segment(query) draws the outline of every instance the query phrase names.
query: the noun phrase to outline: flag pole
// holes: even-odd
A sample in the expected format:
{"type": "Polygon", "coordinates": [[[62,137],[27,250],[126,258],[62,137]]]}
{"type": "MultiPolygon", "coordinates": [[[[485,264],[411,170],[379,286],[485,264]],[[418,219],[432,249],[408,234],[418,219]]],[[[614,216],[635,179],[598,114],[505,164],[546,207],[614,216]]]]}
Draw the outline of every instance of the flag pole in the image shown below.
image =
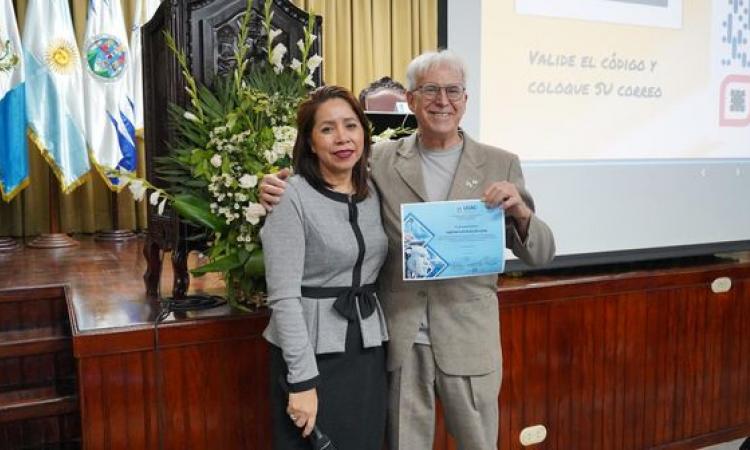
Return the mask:
{"type": "Polygon", "coordinates": [[[112,230],[96,232],[95,240],[103,242],[119,243],[131,240],[136,238],[136,234],[131,230],[119,228],[119,214],[118,193],[114,191],[110,191],[110,212],[112,223],[112,230]]]}
{"type": "Polygon", "coordinates": [[[51,169],[49,172],[49,203],[48,207],[49,213],[49,233],[40,235],[30,242],[26,246],[37,249],[41,249],[64,248],[78,246],[79,242],[66,234],[60,232],[60,210],[59,206],[60,200],[60,189],[56,178],[51,169]]]}
{"type": "MultiPolygon", "coordinates": [[[[19,244],[10,236],[0,236],[0,254],[13,252],[19,250],[20,248],[19,244]]],[[[22,193],[20,197],[23,197],[22,193]]],[[[23,234],[23,229],[22,232],[23,234]]]]}
{"type": "MultiPolygon", "coordinates": [[[[19,250],[21,248],[14,238],[8,236],[0,237],[0,254],[4,253],[8,253],[19,250]]],[[[25,232],[24,227],[22,226],[22,236],[25,232]]],[[[23,194],[20,194],[22,201],[23,203],[23,194]]],[[[24,209],[22,204],[22,216],[24,209]]],[[[23,215],[22,217],[22,224],[23,224],[23,215]]]]}

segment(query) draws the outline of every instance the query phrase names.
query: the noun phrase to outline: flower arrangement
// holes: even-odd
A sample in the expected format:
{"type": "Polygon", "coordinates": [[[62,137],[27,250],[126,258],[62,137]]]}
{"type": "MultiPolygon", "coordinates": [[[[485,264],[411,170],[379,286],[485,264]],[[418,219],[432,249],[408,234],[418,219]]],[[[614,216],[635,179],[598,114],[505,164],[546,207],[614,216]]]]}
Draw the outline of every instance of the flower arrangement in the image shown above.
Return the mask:
{"type": "MultiPolygon", "coordinates": [[[[273,43],[282,32],[272,27],[271,0],[265,0],[263,26],[267,39],[264,49],[266,59],[248,70],[248,37],[252,0],[248,0],[248,6],[239,30],[238,43],[234,54],[235,66],[232,72],[215,80],[213,88],[199,86],[190,72],[186,57],[170,35],[166,35],[167,45],[177,58],[182,70],[190,103],[186,109],[172,104],[170,111],[170,121],[175,137],[168,156],[154,159],[157,177],[167,182],[169,188],[161,189],[131,173],[114,171],[109,174],[127,184],[136,201],[148,198],[161,216],[168,204],[184,219],[194,224],[199,233],[187,239],[202,239],[209,243],[207,254],[210,262],[190,271],[195,277],[211,272],[220,272],[225,280],[227,301],[232,305],[244,309],[258,307],[264,303],[265,274],[261,244],[258,236],[266,211],[259,203],[259,182],[263,175],[291,167],[293,146],[297,135],[295,124],[297,107],[314,86],[313,74],[324,60],[311,52],[315,37],[310,19],[301,39],[296,43],[301,59],[292,58],[287,66],[283,60],[288,50],[282,43],[273,43]]],[[[376,142],[409,133],[409,128],[389,129],[372,139],[376,142]]]]}
{"type": "Polygon", "coordinates": [[[240,26],[237,46],[234,54],[235,66],[232,72],[215,80],[213,88],[199,86],[190,72],[186,57],[170,35],[166,35],[167,45],[176,56],[182,70],[190,103],[188,108],[171,105],[170,122],[176,135],[168,156],[155,159],[157,175],[170,186],[163,190],[130,174],[118,172],[113,174],[127,183],[136,200],[144,199],[150,189],[149,201],[161,215],[169,203],[177,213],[203,230],[202,235],[189,237],[207,239],[209,263],[191,271],[196,277],[209,272],[222,272],[227,288],[227,297],[230,304],[241,307],[261,305],[265,288],[263,258],[258,234],[266,211],[259,203],[259,179],[266,173],[272,173],[291,165],[291,155],[296,136],[295,121],[297,107],[314,84],[312,76],[322,62],[322,57],[310,53],[315,39],[310,19],[302,37],[297,43],[302,60],[294,58],[285,66],[286,45],[274,42],[282,32],[272,26],[271,0],[265,0],[262,25],[267,39],[264,50],[266,59],[248,70],[248,40],[249,24],[253,13],[250,0],[240,26]]]}

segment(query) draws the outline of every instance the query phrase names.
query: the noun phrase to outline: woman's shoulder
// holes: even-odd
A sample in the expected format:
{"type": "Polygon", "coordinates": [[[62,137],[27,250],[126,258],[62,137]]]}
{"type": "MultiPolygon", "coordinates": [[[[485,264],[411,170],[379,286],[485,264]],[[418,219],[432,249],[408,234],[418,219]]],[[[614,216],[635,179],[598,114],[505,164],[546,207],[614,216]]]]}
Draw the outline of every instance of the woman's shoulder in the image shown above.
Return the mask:
{"type": "Polygon", "coordinates": [[[297,174],[290,176],[287,180],[287,188],[285,192],[289,191],[294,192],[296,196],[303,195],[308,191],[312,189],[312,187],[302,175],[297,174]]]}

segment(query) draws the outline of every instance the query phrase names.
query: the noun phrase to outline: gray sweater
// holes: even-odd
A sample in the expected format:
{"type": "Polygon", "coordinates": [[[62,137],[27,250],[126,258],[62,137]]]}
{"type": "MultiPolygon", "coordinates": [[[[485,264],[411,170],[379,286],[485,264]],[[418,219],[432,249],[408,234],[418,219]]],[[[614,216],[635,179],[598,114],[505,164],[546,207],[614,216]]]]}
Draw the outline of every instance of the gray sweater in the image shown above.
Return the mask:
{"type": "MultiPolygon", "coordinates": [[[[353,202],[344,194],[329,191],[319,192],[300,176],[294,176],[289,179],[287,188],[279,203],[268,216],[261,231],[271,318],[263,336],[271,343],[281,348],[288,369],[287,382],[291,384],[303,384],[317,377],[318,372],[315,354],[344,352],[348,320],[333,309],[334,298],[309,298],[301,296],[301,287],[341,287],[352,286],[359,250],[354,224],[350,223],[350,208],[356,208],[357,217],[356,224],[361,232],[364,245],[364,258],[361,265],[361,285],[374,283],[387,253],[387,240],[382,227],[377,190],[370,183],[370,195],[361,202],[353,202]]],[[[378,300],[375,313],[359,321],[364,347],[380,346],[388,337],[383,313],[378,300]]]]}

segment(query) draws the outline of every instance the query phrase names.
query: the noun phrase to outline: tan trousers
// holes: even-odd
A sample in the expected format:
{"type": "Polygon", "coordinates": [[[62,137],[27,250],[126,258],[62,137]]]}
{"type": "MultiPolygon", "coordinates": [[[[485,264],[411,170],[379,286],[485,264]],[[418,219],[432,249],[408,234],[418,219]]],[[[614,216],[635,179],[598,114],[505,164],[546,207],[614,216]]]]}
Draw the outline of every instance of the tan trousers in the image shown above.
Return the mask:
{"type": "Polygon", "coordinates": [[[415,344],[410,355],[400,368],[390,373],[388,412],[388,441],[390,450],[430,450],[433,446],[435,427],[435,403],[436,393],[442,404],[448,431],[455,439],[459,450],[496,450],[499,424],[498,401],[501,379],[501,370],[479,376],[452,376],[441,371],[437,365],[430,345],[415,344]]]}

